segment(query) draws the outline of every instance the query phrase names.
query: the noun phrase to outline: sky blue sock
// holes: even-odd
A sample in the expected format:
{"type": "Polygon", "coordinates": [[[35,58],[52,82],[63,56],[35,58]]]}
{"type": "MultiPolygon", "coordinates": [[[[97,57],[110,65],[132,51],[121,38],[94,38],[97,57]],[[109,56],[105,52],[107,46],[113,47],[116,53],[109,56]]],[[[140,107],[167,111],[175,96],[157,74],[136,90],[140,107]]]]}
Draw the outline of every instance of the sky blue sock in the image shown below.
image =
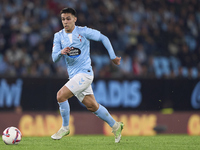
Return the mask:
{"type": "Polygon", "coordinates": [[[95,112],[94,113],[96,116],[108,123],[111,128],[115,123],[116,122],[105,107],[99,104],[99,109],[95,112]]]}
{"type": "Polygon", "coordinates": [[[64,126],[68,126],[69,124],[70,111],[70,107],[67,99],[65,102],[58,103],[60,107],[59,106],[61,116],[62,116],[63,123],[61,124],[64,126]]]}

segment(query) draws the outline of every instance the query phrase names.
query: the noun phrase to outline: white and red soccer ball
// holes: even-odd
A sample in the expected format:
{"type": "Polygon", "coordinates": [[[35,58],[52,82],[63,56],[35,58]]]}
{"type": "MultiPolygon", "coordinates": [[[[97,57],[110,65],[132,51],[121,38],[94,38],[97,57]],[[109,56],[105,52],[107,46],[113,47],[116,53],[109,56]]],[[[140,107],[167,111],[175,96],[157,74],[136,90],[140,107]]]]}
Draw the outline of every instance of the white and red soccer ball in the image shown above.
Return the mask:
{"type": "Polygon", "coordinates": [[[19,129],[15,127],[10,127],[6,128],[3,132],[2,139],[3,140],[5,144],[10,145],[17,144],[21,141],[22,135],[19,129]]]}

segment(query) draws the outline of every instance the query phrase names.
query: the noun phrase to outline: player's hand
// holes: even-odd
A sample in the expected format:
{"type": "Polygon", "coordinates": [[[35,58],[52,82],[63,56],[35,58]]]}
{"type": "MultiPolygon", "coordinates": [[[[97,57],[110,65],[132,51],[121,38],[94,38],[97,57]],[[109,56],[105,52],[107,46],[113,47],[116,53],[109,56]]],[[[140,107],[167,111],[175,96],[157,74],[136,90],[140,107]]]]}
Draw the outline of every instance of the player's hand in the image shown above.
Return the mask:
{"type": "Polygon", "coordinates": [[[121,57],[117,57],[117,55],[115,59],[112,59],[112,62],[116,65],[120,65],[121,57]]]}
{"type": "Polygon", "coordinates": [[[71,49],[70,47],[67,47],[63,49],[62,48],[61,53],[63,55],[65,55],[69,53],[71,49]]]}

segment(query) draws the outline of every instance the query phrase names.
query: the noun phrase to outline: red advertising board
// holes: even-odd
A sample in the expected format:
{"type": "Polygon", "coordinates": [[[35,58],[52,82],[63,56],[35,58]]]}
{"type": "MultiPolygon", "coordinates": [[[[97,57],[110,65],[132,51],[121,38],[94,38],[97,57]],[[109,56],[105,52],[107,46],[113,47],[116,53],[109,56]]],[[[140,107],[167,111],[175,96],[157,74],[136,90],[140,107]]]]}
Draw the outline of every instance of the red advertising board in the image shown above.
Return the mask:
{"type": "MultiPolygon", "coordinates": [[[[171,114],[164,114],[157,112],[122,112],[111,112],[112,116],[118,121],[124,122],[125,126],[122,134],[130,136],[147,135],[155,135],[159,133],[170,134],[179,134],[200,135],[200,112],[193,113],[195,112],[175,112],[171,114]]],[[[0,115],[0,131],[4,132],[3,131],[6,127],[13,126],[17,127],[22,131],[23,136],[49,136],[53,134],[60,128],[62,123],[62,119],[58,113],[54,112],[25,112],[21,113],[7,112],[2,112],[0,115]]],[[[71,132],[70,135],[79,134],[97,134],[112,135],[110,127],[92,113],[88,112],[72,112],[70,116],[70,128],[71,132]]]]}

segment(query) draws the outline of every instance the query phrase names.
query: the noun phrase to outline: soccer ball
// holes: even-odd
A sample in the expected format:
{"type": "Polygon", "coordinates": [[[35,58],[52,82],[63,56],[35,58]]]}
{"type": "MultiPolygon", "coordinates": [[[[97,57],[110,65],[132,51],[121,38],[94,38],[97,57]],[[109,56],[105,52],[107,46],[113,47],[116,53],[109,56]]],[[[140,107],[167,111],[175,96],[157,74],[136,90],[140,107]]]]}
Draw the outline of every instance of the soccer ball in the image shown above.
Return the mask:
{"type": "Polygon", "coordinates": [[[10,127],[6,128],[3,132],[2,139],[3,140],[5,144],[9,145],[18,144],[21,140],[22,135],[19,129],[15,127],[10,127]]]}

